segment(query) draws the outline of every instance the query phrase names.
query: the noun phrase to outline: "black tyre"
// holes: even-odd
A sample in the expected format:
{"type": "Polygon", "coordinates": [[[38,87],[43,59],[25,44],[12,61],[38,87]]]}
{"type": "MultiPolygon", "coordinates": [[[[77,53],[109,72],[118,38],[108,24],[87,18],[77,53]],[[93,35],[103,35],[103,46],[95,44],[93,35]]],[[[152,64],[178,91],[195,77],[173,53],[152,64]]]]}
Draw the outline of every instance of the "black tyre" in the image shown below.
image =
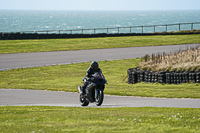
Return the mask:
{"type": "Polygon", "coordinates": [[[103,90],[96,90],[95,96],[96,104],[97,106],[101,106],[102,102],[103,104],[104,95],[103,90]]]}
{"type": "Polygon", "coordinates": [[[81,106],[88,106],[89,104],[89,100],[88,102],[84,96],[80,94],[80,98],[81,106]]]}

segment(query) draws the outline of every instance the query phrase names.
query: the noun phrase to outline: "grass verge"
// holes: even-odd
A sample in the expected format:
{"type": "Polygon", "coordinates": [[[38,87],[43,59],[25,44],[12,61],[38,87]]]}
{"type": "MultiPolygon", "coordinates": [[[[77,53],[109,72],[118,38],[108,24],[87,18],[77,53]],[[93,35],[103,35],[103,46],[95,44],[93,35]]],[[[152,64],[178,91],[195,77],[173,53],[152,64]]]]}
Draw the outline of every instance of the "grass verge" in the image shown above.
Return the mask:
{"type": "Polygon", "coordinates": [[[138,36],[120,37],[116,37],[94,38],[89,38],[67,39],[45,39],[23,40],[0,40],[0,54],[13,53],[21,53],[36,52],[57,51],[75,50],[90,49],[114,48],[128,47],[149,46],[167,45],[182,44],[200,43],[200,34],[195,34],[191,35],[167,35],[161,36],[163,35],[151,36],[138,36]]]}
{"type": "Polygon", "coordinates": [[[21,107],[13,106],[5,106],[0,108],[0,128],[2,133],[7,132],[21,132],[19,133],[28,132],[91,132],[130,132],[166,132],[180,132],[178,133],[193,132],[198,133],[200,128],[199,124],[200,120],[200,109],[184,108],[154,108],[150,107],[130,108],[82,108],[66,107],[30,106],[19,106],[21,107]]]}
{"type": "MultiPolygon", "coordinates": [[[[87,68],[90,66],[90,63],[80,63],[78,64],[72,64],[52,66],[44,67],[39,67],[22,69],[17,69],[6,71],[0,71],[0,88],[28,89],[47,90],[59,91],[78,92],[77,86],[82,85],[81,80],[85,76],[87,68]]],[[[105,94],[127,96],[131,96],[154,97],[178,98],[200,98],[200,93],[199,84],[182,84],[178,85],[160,84],[154,83],[156,84],[146,84],[142,83],[134,84],[127,84],[126,81],[127,69],[130,68],[136,67],[141,60],[142,59],[124,59],[126,60],[102,61],[99,62],[101,68],[105,76],[108,81],[108,85],[106,85],[105,94]]]]}

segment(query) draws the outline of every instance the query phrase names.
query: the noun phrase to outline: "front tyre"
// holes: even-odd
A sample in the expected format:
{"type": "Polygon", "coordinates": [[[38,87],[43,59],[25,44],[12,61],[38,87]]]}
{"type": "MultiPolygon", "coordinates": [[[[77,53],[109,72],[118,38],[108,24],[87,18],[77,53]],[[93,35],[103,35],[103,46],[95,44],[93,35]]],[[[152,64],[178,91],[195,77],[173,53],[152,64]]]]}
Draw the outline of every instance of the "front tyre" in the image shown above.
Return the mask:
{"type": "Polygon", "coordinates": [[[87,101],[85,97],[81,94],[80,93],[80,98],[81,106],[88,106],[89,102],[90,101],[87,101]]]}
{"type": "Polygon", "coordinates": [[[95,93],[95,98],[96,104],[97,106],[101,106],[102,102],[103,104],[104,94],[102,89],[97,89],[95,93]]]}

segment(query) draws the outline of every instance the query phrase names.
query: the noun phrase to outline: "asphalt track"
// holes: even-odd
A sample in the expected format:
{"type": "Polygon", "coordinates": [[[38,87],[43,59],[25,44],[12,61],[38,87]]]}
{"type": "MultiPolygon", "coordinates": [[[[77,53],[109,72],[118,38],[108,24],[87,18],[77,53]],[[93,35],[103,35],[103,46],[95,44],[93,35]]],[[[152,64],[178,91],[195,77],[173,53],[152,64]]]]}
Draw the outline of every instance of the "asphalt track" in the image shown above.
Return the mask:
{"type": "Polygon", "coordinates": [[[200,44],[187,44],[185,45],[180,45],[160,46],[139,47],[120,48],[104,49],[83,50],[66,51],[48,52],[25,53],[9,54],[0,54],[0,71],[5,70],[20,68],[34,67],[45,66],[54,65],[75,63],[88,62],[95,60],[97,61],[110,60],[126,59],[133,58],[142,57],[146,54],[158,53],[159,52],[164,52],[168,53],[168,52],[186,48],[188,47],[192,47],[199,46],[200,44]]]}
{"type": "MultiPolygon", "coordinates": [[[[48,91],[38,90],[33,90],[13,89],[0,89],[0,106],[58,106],[77,107],[81,107],[79,101],[79,94],[77,93],[61,92],[48,91]]],[[[121,96],[113,96],[105,95],[104,100],[104,101],[101,107],[164,107],[193,108],[200,108],[200,99],[178,99],[158,98],[149,98],[121,96]]],[[[88,107],[97,107],[94,103],[90,103],[88,107]]]]}
{"type": "MultiPolygon", "coordinates": [[[[124,48],[104,49],[84,50],[70,51],[48,52],[29,53],[9,54],[0,54],[0,70],[2,71],[11,69],[22,68],[43,66],[63,64],[67,64],[85,62],[89,62],[93,60],[101,61],[104,60],[114,60],[121,59],[136,58],[144,56],[146,54],[152,54],[152,53],[176,51],[180,49],[184,49],[188,47],[192,47],[199,46],[200,44],[188,44],[184,45],[158,46],[144,47],[124,48]]],[[[35,105],[40,106],[38,105],[51,106],[65,106],[80,107],[79,98],[79,93],[56,92],[50,91],[33,90],[11,89],[0,89],[0,106],[18,106],[35,105]]],[[[190,108],[200,108],[200,99],[179,99],[157,98],[149,98],[133,97],[129,97],[113,96],[105,95],[104,101],[101,107],[176,107],[183,108],[181,107],[190,108]]],[[[94,103],[93,103],[88,106],[91,107],[96,107],[94,103]]]]}

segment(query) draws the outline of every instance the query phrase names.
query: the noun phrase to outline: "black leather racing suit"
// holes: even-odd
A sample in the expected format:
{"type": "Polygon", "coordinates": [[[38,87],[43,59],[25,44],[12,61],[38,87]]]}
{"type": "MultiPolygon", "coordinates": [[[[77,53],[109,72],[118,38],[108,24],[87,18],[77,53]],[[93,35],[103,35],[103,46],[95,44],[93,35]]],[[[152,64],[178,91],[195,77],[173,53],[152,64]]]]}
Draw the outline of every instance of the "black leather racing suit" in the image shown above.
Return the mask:
{"type": "Polygon", "coordinates": [[[89,84],[89,80],[91,79],[92,75],[96,73],[97,72],[102,72],[100,68],[96,69],[98,70],[92,69],[92,67],[89,67],[88,69],[85,77],[84,80],[82,87],[83,92],[85,93],[85,90],[88,84],[89,84]]]}

